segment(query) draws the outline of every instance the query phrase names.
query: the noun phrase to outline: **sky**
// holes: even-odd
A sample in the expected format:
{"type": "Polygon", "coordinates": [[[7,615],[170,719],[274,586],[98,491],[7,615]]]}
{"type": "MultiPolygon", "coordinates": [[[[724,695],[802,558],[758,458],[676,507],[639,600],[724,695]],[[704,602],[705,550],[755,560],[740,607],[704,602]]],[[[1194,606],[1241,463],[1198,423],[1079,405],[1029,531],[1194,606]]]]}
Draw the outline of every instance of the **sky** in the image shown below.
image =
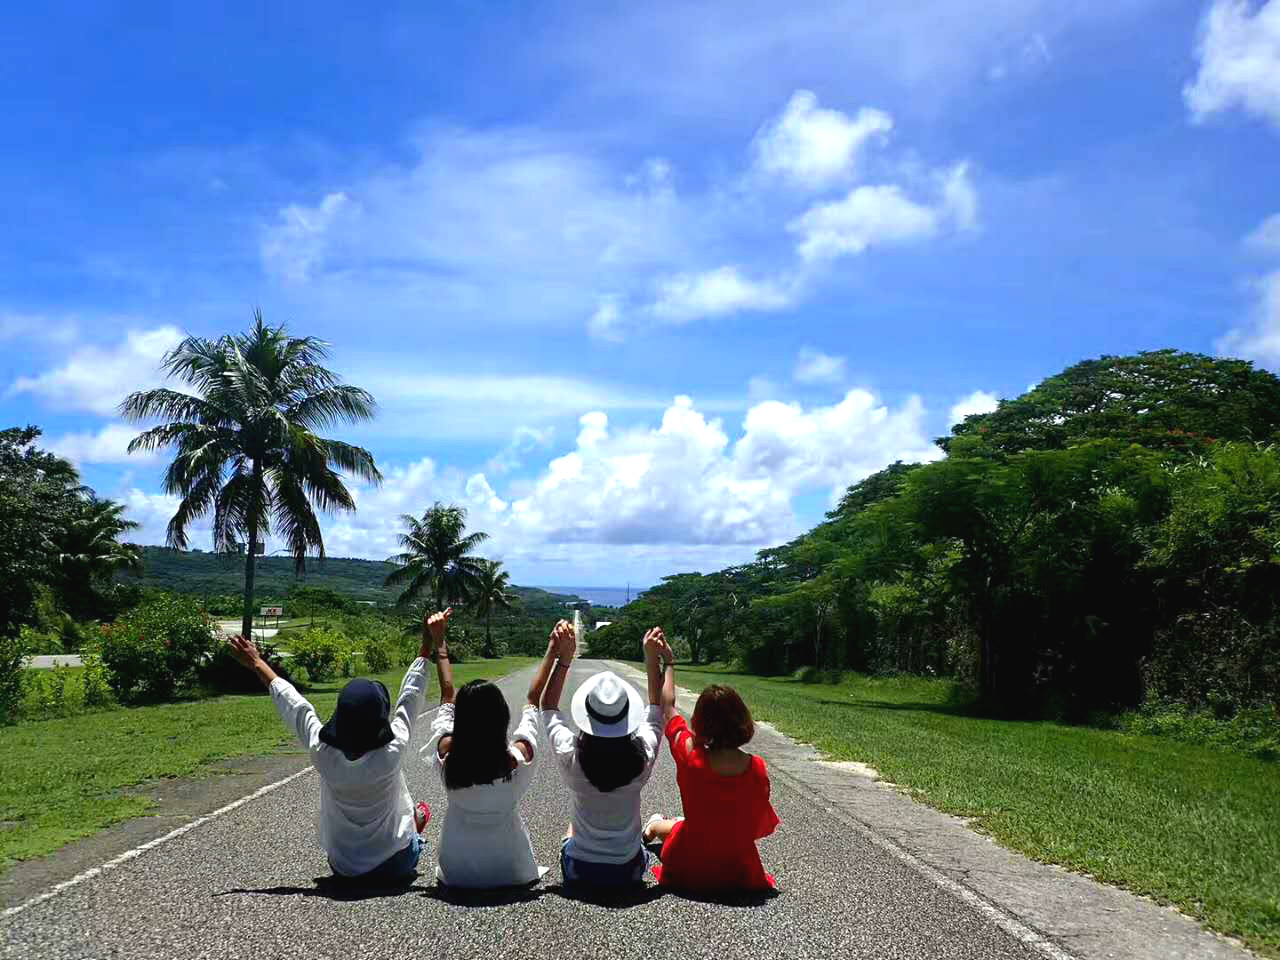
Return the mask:
{"type": "MultiPolygon", "coordinates": [[[[1168,347],[1280,362],[1280,0],[987,0],[581,3],[316,3],[303,5],[47,3],[0,13],[0,422],[41,426],[42,444],[73,460],[98,493],[125,501],[142,542],[161,543],[176,500],[162,489],[163,457],[130,456],[117,405],[130,391],[160,383],[159,359],[181,339],[245,330],[257,306],[269,321],[331,343],[331,367],[378,399],[378,419],[334,434],[371,449],[385,477],[379,488],[353,482],[358,511],[324,519],[328,554],[384,558],[395,551],[401,516],[439,501],[459,503],[519,584],[644,585],[675,571],[720,569],[812,527],[848,485],[891,462],[940,457],[932,441],[955,423],[1084,358],[1168,347]]],[[[192,545],[210,548],[207,520],[193,528],[192,545]]]]}

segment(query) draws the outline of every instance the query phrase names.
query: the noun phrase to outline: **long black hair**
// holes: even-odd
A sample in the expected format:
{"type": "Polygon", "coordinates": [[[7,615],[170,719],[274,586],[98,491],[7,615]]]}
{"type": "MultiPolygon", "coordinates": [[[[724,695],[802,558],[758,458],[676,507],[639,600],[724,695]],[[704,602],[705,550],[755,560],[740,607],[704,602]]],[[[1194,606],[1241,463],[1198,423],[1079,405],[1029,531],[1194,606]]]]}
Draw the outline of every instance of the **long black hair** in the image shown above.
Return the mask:
{"type": "Polygon", "coordinates": [[[510,712],[505,697],[496,685],[486,680],[479,679],[468,682],[458,690],[455,702],[455,716],[452,744],[444,762],[444,779],[446,788],[451,790],[511,779],[512,766],[507,735],[510,718],[510,712]]]}
{"type": "Polygon", "coordinates": [[[647,762],[647,757],[642,746],[634,736],[604,737],[581,733],[577,745],[577,762],[587,780],[599,791],[607,793],[630,783],[643,773],[647,762]]]}

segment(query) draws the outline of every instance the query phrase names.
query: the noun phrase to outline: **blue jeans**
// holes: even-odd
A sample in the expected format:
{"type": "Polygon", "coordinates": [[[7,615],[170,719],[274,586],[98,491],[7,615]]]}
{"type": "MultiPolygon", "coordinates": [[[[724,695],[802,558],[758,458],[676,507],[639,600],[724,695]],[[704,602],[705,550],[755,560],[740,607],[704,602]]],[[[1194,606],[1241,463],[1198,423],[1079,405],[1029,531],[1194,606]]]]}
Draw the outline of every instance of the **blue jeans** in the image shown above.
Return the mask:
{"type": "Polygon", "coordinates": [[[563,882],[566,887],[593,889],[623,887],[642,883],[649,864],[649,854],[641,848],[632,860],[619,864],[581,860],[570,855],[567,850],[571,838],[567,838],[562,842],[561,863],[563,882]]]}
{"type": "Polygon", "coordinates": [[[384,882],[404,881],[414,876],[425,842],[421,836],[415,835],[407,846],[364,874],[354,877],[347,877],[340,875],[335,870],[335,875],[345,880],[384,882]]]}

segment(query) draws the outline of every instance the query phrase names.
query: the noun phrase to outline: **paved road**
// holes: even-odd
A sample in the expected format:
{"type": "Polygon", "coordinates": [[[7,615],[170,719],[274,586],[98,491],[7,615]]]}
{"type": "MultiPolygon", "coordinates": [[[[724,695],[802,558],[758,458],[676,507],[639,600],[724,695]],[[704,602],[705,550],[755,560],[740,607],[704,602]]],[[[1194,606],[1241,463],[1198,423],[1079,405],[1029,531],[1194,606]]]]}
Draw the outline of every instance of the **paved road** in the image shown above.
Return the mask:
{"type": "Polygon", "coordinates": [[[24,666],[29,669],[51,669],[57,666],[65,666],[78,667],[83,665],[82,655],[77,654],[70,654],[66,655],[36,655],[28,657],[24,666]]]}
{"type": "MultiPolygon", "coordinates": [[[[419,880],[406,891],[352,901],[332,900],[314,881],[329,872],[311,831],[318,790],[310,773],[0,922],[0,956],[22,958],[137,957],[141,958],[270,957],[342,958],[423,956],[577,958],[732,957],[1041,958],[973,908],[835,819],[807,796],[775,781],[774,800],[783,826],[761,845],[766,864],[781,882],[782,895],[755,905],[704,903],[650,889],[624,905],[600,906],[567,899],[560,889],[557,850],[570,810],[557,770],[542,758],[524,809],[539,859],[552,870],[540,888],[521,895],[452,902],[432,884],[433,856],[426,857],[419,880]]],[[[665,750],[644,797],[646,811],[679,811],[673,764],[665,750]]],[[[414,763],[409,772],[411,790],[443,813],[444,793],[424,765],[414,763]]],[[[525,670],[502,682],[513,705],[520,703],[531,671],[525,670]]],[[[576,665],[564,700],[599,664],[586,661],[576,665]]]]}

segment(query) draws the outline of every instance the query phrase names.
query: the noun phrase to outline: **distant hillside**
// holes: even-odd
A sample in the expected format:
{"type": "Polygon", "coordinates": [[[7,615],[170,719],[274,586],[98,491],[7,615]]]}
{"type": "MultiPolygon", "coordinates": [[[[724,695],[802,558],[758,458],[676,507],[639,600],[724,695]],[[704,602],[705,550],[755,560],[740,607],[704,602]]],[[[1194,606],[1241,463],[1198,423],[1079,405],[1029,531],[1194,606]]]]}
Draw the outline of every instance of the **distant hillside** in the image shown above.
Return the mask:
{"type": "MultiPolygon", "coordinates": [[[[352,558],[329,557],[323,560],[308,560],[305,574],[297,576],[292,558],[279,556],[258,558],[254,596],[258,602],[281,600],[292,590],[302,586],[327,588],[355,600],[373,601],[381,605],[393,605],[399,592],[384,585],[385,578],[394,567],[386,562],[352,558]]],[[[140,577],[121,575],[122,581],[148,587],[201,596],[238,595],[243,589],[244,557],[204,552],[185,552],[157,546],[144,546],[143,551],[143,571],[140,577]]],[[[564,609],[565,604],[577,600],[576,596],[553,593],[536,588],[512,587],[528,612],[543,612],[548,615],[564,609]]]]}

